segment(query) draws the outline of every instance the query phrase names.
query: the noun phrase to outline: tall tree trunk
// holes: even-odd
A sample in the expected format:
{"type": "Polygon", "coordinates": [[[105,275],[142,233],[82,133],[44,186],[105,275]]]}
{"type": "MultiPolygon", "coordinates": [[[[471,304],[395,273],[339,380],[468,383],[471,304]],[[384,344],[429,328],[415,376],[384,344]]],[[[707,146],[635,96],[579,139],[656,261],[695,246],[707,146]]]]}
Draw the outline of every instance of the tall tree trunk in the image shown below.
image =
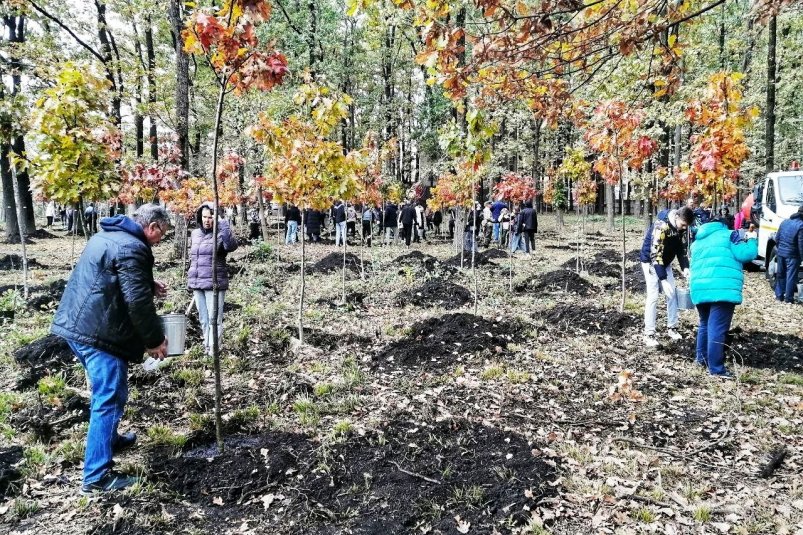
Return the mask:
{"type": "Polygon", "coordinates": [[[773,171],[775,166],[774,157],[775,127],[776,79],[777,70],[776,57],[777,33],[777,17],[773,16],[770,20],[768,26],[767,72],[767,76],[765,122],[765,165],[767,173],[773,171]]]}
{"type": "Polygon", "coordinates": [[[106,6],[105,2],[98,0],[94,1],[97,13],[97,21],[98,25],[97,34],[100,44],[100,55],[102,56],[106,71],[107,77],[112,85],[111,116],[115,125],[120,126],[122,121],[121,116],[122,91],[121,80],[115,79],[114,72],[114,59],[112,55],[112,48],[106,15],[106,6]]]}
{"type": "MultiPolygon", "coordinates": [[[[138,159],[142,157],[144,153],[144,116],[142,115],[143,91],[142,77],[138,72],[136,76],[136,90],[134,96],[135,101],[134,112],[135,138],[135,154],[138,159]]],[[[145,65],[136,21],[132,18],[132,27],[134,34],[134,44],[135,52],[139,61],[144,69],[145,65]]]]}
{"type": "MultiPolygon", "coordinates": [[[[14,192],[14,186],[13,177],[8,156],[11,150],[11,145],[7,143],[3,143],[0,147],[0,173],[2,176],[2,197],[5,226],[5,240],[8,242],[14,242],[20,238],[17,217],[17,205],[14,192]]],[[[0,88],[0,96],[2,96],[2,88],[0,88]]]]}
{"type": "Polygon", "coordinates": [[[145,26],[145,43],[147,58],[148,104],[150,154],[153,161],[158,161],[158,142],[157,129],[155,115],[155,110],[157,102],[155,75],[156,62],[152,29],[150,15],[146,15],[145,26]]]}
{"type": "MultiPolygon", "coordinates": [[[[36,227],[33,199],[30,189],[30,180],[27,170],[16,171],[16,178],[18,189],[18,193],[16,197],[16,202],[19,206],[15,204],[12,208],[19,211],[22,219],[18,224],[26,235],[33,233],[36,227]]],[[[3,18],[8,29],[8,39],[12,47],[22,45],[25,41],[25,16],[7,16],[3,18]]],[[[12,83],[11,97],[17,96],[21,91],[22,69],[23,67],[19,57],[14,53],[9,58],[12,83]]],[[[10,149],[20,157],[24,156],[26,151],[24,137],[19,131],[12,139],[10,149]]],[[[11,172],[9,167],[9,176],[11,172]]]]}
{"type": "Polygon", "coordinates": [[[170,0],[168,12],[176,56],[176,90],[175,95],[176,131],[178,144],[181,152],[181,168],[189,172],[189,102],[189,58],[183,49],[183,41],[180,36],[184,23],[182,11],[183,2],[179,0],[170,0]]]}
{"type": "MultiPolygon", "coordinates": [[[[23,289],[23,297],[27,300],[29,296],[28,271],[28,261],[26,245],[26,241],[24,237],[25,232],[21,224],[21,223],[24,218],[20,205],[17,203],[17,217],[18,231],[21,237],[20,242],[22,255],[23,289]]],[[[21,192],[19,191],[18,174],[16,170],[16,166],[11,166],[12,182],[15,196],[19,199],[21,192]]]]}
{"type": "MultiPolygon", "coordinates": [[[[183,41],[180,36],[183,27],[182,2],[178,0],[169,0],[168,13],[176,58],[176,79],[175,102],[176,128],[177,143],[180,151],[180,166],[185,171],[189,171],[189,58],[183,49],[183,41]]],[[[188,225],[184,217],[177,219],[174,249],[174,258],[182,258],[187,247],[188,225]]],[[[149,101],[152,94],[155,98],[155,91],[149,82],[149,101]]],[[[155,129],[155,122],[151,119],[150,124],[151,128],[155,129]]],[[[154,113],[151,108],[150,113],[154,113]]]]}
{"type": "Polygon", "coordinates": [[[308,49],[308,54],[309,70],[314,80],[316,74],[318,59],[316,51],[317,45],[317,21],[317,9],[316,0],[309,0],[307,5],[309,16],[309,21],[308,32],[306,37],[308,49]]]}
{"type": "MultiPolygon", "coordinates": [[[[533,144],[532,148],[533,154],[532,175],[536,185],[540,184],[540,153],[541,131],[541,125],[542,121],[539,119],[535,119],[533,126],[533,144]]],[[[537,207],[537,194],[532,200],[534,209],[537,207]]]]}

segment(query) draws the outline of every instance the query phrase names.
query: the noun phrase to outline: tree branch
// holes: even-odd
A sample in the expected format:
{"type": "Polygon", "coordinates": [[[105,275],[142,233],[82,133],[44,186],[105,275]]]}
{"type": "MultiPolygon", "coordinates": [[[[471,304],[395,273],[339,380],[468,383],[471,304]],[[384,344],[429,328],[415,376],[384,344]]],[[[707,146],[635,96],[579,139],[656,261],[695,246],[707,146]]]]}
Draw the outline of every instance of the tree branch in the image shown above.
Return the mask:
{"type": "Polygon", "coordinates": [[[294,24],[286,10],[281,0],[275,0],[275,2],[279,7],[287,22],[291,29],[300,36],[304,36],[303,32],[294,24]]]}
{"type": "Polygon", "coordinates": [[[35,10],[48,19],[52,21],[69,34],[78,44],[84,48],[105,65],[106,63],[103,57],[98,52],[79,37],[67,26],[56,17],[48,12],[43,8],[36,4],[35,0],[29,0],[29,3],[35,10]]]}

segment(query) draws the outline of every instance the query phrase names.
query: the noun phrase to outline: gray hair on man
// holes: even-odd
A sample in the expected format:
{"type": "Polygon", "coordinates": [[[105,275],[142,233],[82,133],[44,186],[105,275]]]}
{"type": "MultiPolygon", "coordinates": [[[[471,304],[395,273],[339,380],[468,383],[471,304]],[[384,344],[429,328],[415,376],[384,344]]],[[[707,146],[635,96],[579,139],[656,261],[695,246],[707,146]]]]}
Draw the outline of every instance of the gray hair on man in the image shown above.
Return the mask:
{"type": "Polygon", "coordinates": [[[160,225],[163,223],[167,226],[169,226],[170,222],[166,209],[157,204],[148,203],[139,207],[133,215],[133,220],[145,229],[154,222],[160,225]]]}

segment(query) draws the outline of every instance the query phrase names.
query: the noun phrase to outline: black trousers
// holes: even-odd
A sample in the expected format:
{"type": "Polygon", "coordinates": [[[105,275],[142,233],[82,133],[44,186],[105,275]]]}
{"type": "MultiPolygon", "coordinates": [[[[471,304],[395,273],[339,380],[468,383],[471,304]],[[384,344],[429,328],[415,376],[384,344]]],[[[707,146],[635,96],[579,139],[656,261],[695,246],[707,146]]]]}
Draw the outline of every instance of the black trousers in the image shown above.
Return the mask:
{"type": "Polygon", "coordinates": [[[411,241],[413,230],[413,225],[411,224],[403,224],[403,228],[402,230],[405,243],[408,247],[411,243],[411,241]]]}

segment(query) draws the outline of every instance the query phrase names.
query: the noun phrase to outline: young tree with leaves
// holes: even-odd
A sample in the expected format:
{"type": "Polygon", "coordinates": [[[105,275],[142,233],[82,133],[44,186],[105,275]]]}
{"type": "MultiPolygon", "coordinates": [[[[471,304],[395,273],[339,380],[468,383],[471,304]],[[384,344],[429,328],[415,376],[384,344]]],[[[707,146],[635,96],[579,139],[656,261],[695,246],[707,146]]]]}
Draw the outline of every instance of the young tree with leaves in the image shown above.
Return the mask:
{"type": "Polygon", "coordinates": [[[328,139],[341,120],[347,116],[350,99],[344,95],[333,95],[329,88],[314,83],[309,80],[296,93],[294,100],[301,111],[282,121],[275,121],[265,113],[260,115],[258,123],[248,130],[256,141],[264,145],[270,164],[265,186],[278,202],[289,202],[298,206],[302,213],[301,230],[302,262],[298,317],[299,340],[303,343],[303,317],[305,290],[305,213],[307,209],[326,210],[334,199],[353,198],[358,195],[361,185],[358,175],[364,167],[362,155],[353,151],[345,155],[341,143],[328,139]]]}
{"type": "MultiPolygon", "coordinates": [[[[181,34],[185,51],[204,58],[213,73],[218,89],[218,96],[215,114],[212,156],[212,171],[214,202],[213,242],[218,243],[218,216],[220,212],[220,193],[218,179],[218,151],[225,96],[232,92],[239,94],[254,89],[269,91],[282,82],[288,71],[286,59],[271,46],[265,51],[260,48],[256,32],[256,26],[270,17],[270,4],[264,0],[225,0],[220,7],[210,10],[197,10],[192,15],[181,34]]],[[[218,448],[222,452],[224,447],[222,435],[220,359],[218,344],[217,322],[212,320],[212,348],[215,371],[216,403],[215,417],[218,448]]],[[[212,310],[217,311],[217,247],[213,255],[213,301],[212,310]]]]}
{"type": "Polygon", "coordinates": [[[597,154],[593,167],[594,171],[600,174],[608,185],[618,184],[621,204],[622,230],[622,292],[619,312],[624,312],[626,296],[626,258],[625,191],[624,173],[627,169],[637,171],[641,169],[645,161],[659,146],[654,140],[640,132],[644,113],[633,109],[623,102],[614,100],[597,105],[585,136],[588,146],[597,154]]]}

